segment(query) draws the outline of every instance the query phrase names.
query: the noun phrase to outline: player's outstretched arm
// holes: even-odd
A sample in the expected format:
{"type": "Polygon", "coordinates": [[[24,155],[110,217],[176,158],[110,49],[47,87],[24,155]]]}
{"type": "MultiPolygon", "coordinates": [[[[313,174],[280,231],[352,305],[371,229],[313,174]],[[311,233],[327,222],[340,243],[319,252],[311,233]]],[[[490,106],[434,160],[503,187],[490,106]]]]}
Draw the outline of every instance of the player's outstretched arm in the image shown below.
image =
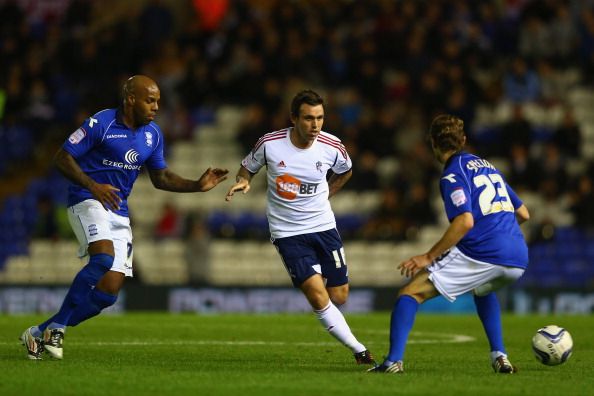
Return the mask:
{"type": "Polygon", "coordinates": [[[109,184],[100,184],[96,182],[85,173],[79,166],[75,159],[68,152],[61,148],[60,148],[55,155],[54,160],[55,165],[63,175],[73,182],[87,189],[93,196],[97,200],[107,209],[118,209],[122,199],[116,193],[119,189],[109,184]]]}
{"type": "Polygon", "coordinates": [[[427,253],[412,257],[400,263],[398,267],[403,275],[411,276],[431,264],[434,260],[453,247],[470,231],[474,225],[474,218],[470,212],[465,212],[455,217],[450,224],[448,228],[440,239],[427,253]]]}
{"type": "Polygon", "coordinates": [[[253,174],[246,169],[245,167],[241,166],[237,173],[236,182],[231,186],[226,195],[225,200],[230,202],[235,192],[242,191],[245,195],[251,188],[250,184],[253,174]]]}
{"type": "Polygon", "coordinates": [[[148,170],[151,181],[155,188],[167,191],[176,192],[205,192],[210,190],[223,181],[227,179],[228,169],[212,168],[208,168],[198,180],[192,180],[186,179],[169,170],[167,167],[163,169],[150,169],[148,170]]]}

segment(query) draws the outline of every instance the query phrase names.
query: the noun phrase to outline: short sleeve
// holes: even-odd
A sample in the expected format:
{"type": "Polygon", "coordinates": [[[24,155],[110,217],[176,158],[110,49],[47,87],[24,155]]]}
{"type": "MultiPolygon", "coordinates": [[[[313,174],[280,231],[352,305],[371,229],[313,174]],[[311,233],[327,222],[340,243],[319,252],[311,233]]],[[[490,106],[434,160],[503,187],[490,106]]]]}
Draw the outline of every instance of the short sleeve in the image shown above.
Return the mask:
{"type": "Polygon", "coordinates": [[[104,131],[104,127],[96,118],[90,117],[84,121],[82,125],[69,136],[62,146],[63,149],[75,158],[79,158],[84,155],[94,147],[101,142],[104,131]]]}
{"type": "Polygon", "coordinates": [[[513,189],[506,183],[506,186],[509,197],[514,208],[516,210],[522,206],[523,204],[522,200],[519,197],[513,189]]]}
{"type": "Polygon", "coordinates": [[[447,216],[449,220],[451,220],[461,214],[467,212],[472,212],[472,206],[471,193],[465,179],[464,175],[457,173],[450,173],[441,177],[440,184],[440,188],[447,216]]]}
{"type": "Polygon", "coordinates": [[[145,162],[146,167],[150,169],[158,170],[167,168],[167,164],[164,157],[164,139],[162,134],[159,129],[157,136],[158,140],[154,149],[151,154],[145,162]]]}
{"type": "Polygon", "coordinates": [[[351,170],[352,166],[352,162],[344,145],[340,143],[338,148],[336,148],[337,154],[335,163],[332,167],[332,171],[337,174],[342,174],[351,170]]]}
{"type": "Polygon", "coordinates": [[[266,163],[266,143],[257,143],[249,154],[242,160],[241,165],[253,174],[257,173],[266,163]]]}

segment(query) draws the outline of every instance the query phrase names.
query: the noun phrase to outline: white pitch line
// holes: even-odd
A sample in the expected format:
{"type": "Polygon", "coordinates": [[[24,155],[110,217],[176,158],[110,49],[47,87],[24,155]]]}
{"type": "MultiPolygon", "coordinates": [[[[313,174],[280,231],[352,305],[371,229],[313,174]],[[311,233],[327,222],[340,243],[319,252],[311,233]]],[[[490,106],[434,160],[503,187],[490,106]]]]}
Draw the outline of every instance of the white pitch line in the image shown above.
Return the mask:
{"type": "MultiPolygon", "coordinates": [[[[337,342],[297,342],[275,341],[264,341],[252,340],[240,341],[218,340],[197,340],[175,341],[165,341],[155,340],[147,341],[134,340],[130,341],[111,341],[79,342],[75,341],[66,343],[69,345],[111,346],[212,346],[217,345],[240,346],[296,346],[315,347],[336,346],[337,342]]],[[[412,335],[422,336],[430,335],[439,338],[414,338],[408,341],[409,344],[424,344],[447,343],[464,343],[476,341],[474,337],[468,335],[439,333],[413,332],[412,335]]],[[[0,345],[15,345],[18,341],[13,342],[0,342],[0,345]]],[[[379,344],[372,342],[367,342],[367,344],[379,344]]]]}

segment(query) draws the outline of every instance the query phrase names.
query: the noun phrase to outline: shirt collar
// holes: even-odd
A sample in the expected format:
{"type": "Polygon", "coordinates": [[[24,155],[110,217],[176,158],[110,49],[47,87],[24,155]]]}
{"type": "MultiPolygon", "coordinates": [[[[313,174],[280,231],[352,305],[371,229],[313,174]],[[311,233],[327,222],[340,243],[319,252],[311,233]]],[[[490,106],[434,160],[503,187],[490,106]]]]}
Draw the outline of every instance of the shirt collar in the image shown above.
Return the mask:
{"type": "Polygon", "coordinates": [[[454,157],[457,157],[462,155],[466,153],[465,151],[458,151],[451,155],[445,163],[444,165],[444,169],[448,167],[451,163],[453,161],[454,157]]]}

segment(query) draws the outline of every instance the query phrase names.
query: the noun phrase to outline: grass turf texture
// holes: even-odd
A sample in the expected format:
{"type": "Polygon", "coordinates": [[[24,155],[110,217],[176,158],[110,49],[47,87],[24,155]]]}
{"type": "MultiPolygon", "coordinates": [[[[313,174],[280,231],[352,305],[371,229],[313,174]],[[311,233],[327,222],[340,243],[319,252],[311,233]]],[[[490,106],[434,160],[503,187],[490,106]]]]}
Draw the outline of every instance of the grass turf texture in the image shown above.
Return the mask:
{"type": "MultiPolygon", "coordinates": [[[[594,316],[504,316],[505,338],[510,358],[521,370],[517,375],[497,375],[492,371],[488,358],[488,346],[478,319],[473,315],[447,316],[419,314],[407,350],[404,375],[367,374],[364,367],[356,365],[350,352],[326,333],[312,315],[179,315],[132,313],[120,316],[101,316],[70,330],[66,333],[64,360],[55,362],[45,355],[43,361],[29,361],[17,338],[26,327],[42,320],[41,316],[0,316],[0,395],[228,395],[380,395],[391,394],[414,395],[591,395],[594,388],[594,316]],[[548,324],[556,324],[567,328],[573,336],[575,349],[570,361],[560,366],[548,367],[536,362],[531,350],[531,338],[538,328],[548,324]]],[[[349,315],[347,319],[358,338],[369,347],[379,360],[388,349],[389,313],[349,315]]]]}

